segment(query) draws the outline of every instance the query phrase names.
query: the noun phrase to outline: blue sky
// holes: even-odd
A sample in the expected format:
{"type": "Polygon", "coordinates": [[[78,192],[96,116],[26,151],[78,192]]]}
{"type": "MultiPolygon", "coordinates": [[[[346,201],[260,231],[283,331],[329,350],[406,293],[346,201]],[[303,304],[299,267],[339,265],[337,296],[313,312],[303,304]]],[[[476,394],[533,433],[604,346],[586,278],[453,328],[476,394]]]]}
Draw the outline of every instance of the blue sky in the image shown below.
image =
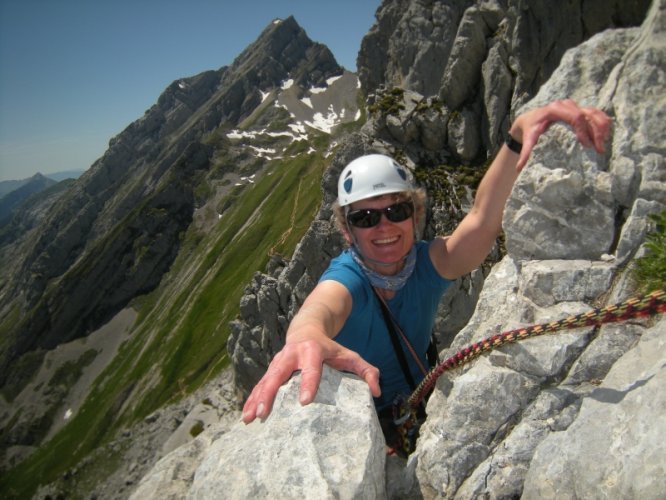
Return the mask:
{"type": "Polygon", "coordinates": [[[144,113],[172,81],[229,64],[251,43],[274,18],[293,15],[312,40],[327,45],[341,65],[352,71],[356,70],[356,58],[361,40],[373,24],[380,0],[216,0],[110,0],[106,2],[89,0],[0,0],[0,180],[23,179],[39,171],[44,173],[87,168],[106,151],[109,140],[144,113]]]}

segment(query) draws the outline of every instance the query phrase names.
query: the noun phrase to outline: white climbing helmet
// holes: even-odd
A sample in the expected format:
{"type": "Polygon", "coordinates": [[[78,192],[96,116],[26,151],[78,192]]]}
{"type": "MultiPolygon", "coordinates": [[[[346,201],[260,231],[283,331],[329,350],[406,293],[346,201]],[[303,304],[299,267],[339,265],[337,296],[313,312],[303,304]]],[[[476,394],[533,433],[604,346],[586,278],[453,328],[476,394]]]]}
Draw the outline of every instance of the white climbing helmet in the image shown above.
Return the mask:
{"type": "Polygon", "coordinates": [[[378,154],[369,154],[358,158],[349,163],[341,172],[338,182],[338,203],[344,207],[357,201],[386,194],[406,191],[413,188],[408,170],[386,155],[378,154]]]}

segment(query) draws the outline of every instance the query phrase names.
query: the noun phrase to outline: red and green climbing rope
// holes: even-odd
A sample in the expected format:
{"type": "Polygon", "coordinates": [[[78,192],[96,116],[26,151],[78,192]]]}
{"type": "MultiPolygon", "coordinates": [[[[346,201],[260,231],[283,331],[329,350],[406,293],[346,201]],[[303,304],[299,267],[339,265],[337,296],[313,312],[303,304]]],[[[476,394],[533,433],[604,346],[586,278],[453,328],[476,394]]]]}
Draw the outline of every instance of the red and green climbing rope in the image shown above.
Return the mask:
{"type": "MultiPolygon", "coordinates": [[[[463,348],[431,369],[414,391],[398,411],[398,417],[403,428],[400,433],[406,438],[411,434],[410,429],[416,428],[416,409],[426,396],[434,387],[437,380],[445,371],[459,367],[478,357],[482,354],[497,348],[503,345],[546,334],[583,327],[596,326],[608,323],[619,322],[666,312],[666,290],[656,290],[646,295],[629,299],[617,304],[595,309],[556,321],[516,329],[490,336],[463,348]]],[[[407,453],[412,451],[415,444],[413,437],[403,442],[407,453]]]]}

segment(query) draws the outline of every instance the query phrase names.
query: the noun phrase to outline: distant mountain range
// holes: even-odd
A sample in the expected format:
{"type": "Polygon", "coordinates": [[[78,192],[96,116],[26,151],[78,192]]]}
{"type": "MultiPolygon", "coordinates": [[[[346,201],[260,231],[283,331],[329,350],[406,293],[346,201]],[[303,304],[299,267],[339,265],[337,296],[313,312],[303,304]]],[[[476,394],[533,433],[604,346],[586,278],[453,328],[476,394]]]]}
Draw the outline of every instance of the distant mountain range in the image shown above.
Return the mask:
{"type": "Polygon", "coordinates": [[[24,181],[18,181],[20,185],[0,198],[0,228],[10,218],[15,208],[28,198],[56,184],[58,182],[39,173],[24,181]]]}
{"type": "Polygon", "coordinates": [[[46,175],[38,173],[26,179],[5,181],[0,182],[0,229],[4,227],[12,218],[15,211],[21,207],[26,201],[53,186],[65,180],[78,178],[85,170],[69,170],[46,175]]]}
{"type": "Polygon", "coordinates": [[[83,174],[86,170],[69,170],[65,171],[62,171],[48,174],[44,174],[45,176],[58,182],[67,179],[76,179],[83,174]]]}
{"type": "Polygon", "coordinates": [[[18,189],[32,181],[37,176],[41,176],[57,182],[67,179],[76,179],[86,171],[84,170],[66,170],[68,171],[63,171],[47,174],[38,173],[33,176],[19,180],[12,180],[0,181],[0,199],[6,195],[18,189]]]}

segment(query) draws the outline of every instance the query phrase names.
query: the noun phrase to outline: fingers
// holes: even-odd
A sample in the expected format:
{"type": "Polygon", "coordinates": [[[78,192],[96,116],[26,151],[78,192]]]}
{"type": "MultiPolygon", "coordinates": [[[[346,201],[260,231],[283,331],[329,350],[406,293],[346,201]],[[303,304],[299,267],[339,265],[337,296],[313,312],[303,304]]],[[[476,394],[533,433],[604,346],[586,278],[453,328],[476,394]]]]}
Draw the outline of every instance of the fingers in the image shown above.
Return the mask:
{"type": "Polygon", "coordinates": [[[247,424],[253,421],[257,416],[257,393],[259,390],[259,385],[254,387],[252,392],[246,401],[243,407],[241,419],[243,422],[247,424]]]}
{"type": "Polygon", "coordinates": [[[381,391],[379,383],[379,371],[375,366],[371,366],[363,372],[360,376],[365,380],[369,387],[373,397],[378,397],[381,395],[381,391]]]}
{"type": "Polygon", "coordinates": [[[569,124],[574,131],[580,143],[586,147],[592,147],[599,153],[605,152],[605,143],[609,136],[611,125],[611,119],[602,111],[596,108],[588,107],[581,107],[574,101],[570,99],[554,102],[554,107],[558,114],[557,118],[561,119],[569,124]]]}
{"type": "Polygon", "coordinates": [[[591,124],[589,115],[585,113],[583,109],[572,104],[573,109],[571,113],[572,116],[570,124],[580,143],[586,147],[594,147],[593,136],[593,132],[591,128],[591,124]]]}
{"type": "Polygon", "coordinates": [[[299,397],[299,401],[302,405],[306,405],[312,402],[318,389],[322,371],[323,357],[323,352],[315,342],[304,343],[303,348],[303,362],[301,370],[301,381],[299,397]]]}
{"type": "Polygon", "coordinates": [[[322,366],[324,362],[336,369],[353,373],[365,380],[373,396],[378,397],[381,393],[379,383],[379,370],[364,360],[356,353],[332,341],[326,346],[312,340],[287,345],[275,356],[266,373],[252,391],[244,405],[241,419],[247,424],[258,418],[263,419],[267,417],[271,410],[276,394],[280,387],[290,378],[294,371],[301,370],[301,379],[299,397],[299,402],[303,405],[311,403],[316,395],[321,378],[322,366]]]}
{"type": "Polygon", "coordinates": [[[256,418],[264,419],[269,415],[276,395],[279,389],[291,376],[295,371],[300,370],[302,374],[299,400],[303,405],[311,402],[316,394],[321,376],[323,357],[323,348],[316,341],[305,341],[292,344],[287,344],[272,360],[265,374],[252,391],[244,405],[241,420],[246,423],[250,423],[256,418]]]}
{"type": "Polygon", "coordinates": [[[588,107],[580,107],[573,99],[555,100],[544,107],[531,110],[518,117],[512,129],[512,136],[522,138],[523,147],[516,167],[519,172],[528,161],[530,155],[540,136],[549,128],[551,124],[560,121],[566,123],[571,126],[579,142],[586,147],[592,147],[600,154],[605,152],[605,144],[610,135],[612,121],[608,115],[598,108],[588,107]]]}
{"type": "Polygon", "coordinates": [[[612,123],[611,119],[607,114],[600,110],[595,108],[584,108],[588,122],[594,148],[599,153],[605,153],[605,145],[610,135],[612,123]]]}
{"type": "Polygon", "coordinates": [[[267,417],[271,410],[275,396],[278,390],[289,378],[296,368],[294,361],[288,350],[282,349],[274,358],[271,362],[266,372],[260,381],[253,389],[250,395],[244,405],[242,413],[242,421],[246,423],[250,423],[256,418],[262,419],[267,417]]]}
{"type": "Polygon", "coordinates": [[[342,348],[343,352],[338,356],[328,361],[329,365],[336,369],[353,373],[363,379],[368,385],[372,395],[378,398],[381,394],[379,382],[380,374],[378,369],[364,360],[360,355],[350,350],[342,348]]]}
{"type": "Polygon", "coordinates": [[[539,138],[545,131],[551,123],[544,121],[539,121],[523,134],[523,144],[517,165],[516,166],[517,171],[520,172],[527,162],[531,154],[531,153],[539,138]]]}

